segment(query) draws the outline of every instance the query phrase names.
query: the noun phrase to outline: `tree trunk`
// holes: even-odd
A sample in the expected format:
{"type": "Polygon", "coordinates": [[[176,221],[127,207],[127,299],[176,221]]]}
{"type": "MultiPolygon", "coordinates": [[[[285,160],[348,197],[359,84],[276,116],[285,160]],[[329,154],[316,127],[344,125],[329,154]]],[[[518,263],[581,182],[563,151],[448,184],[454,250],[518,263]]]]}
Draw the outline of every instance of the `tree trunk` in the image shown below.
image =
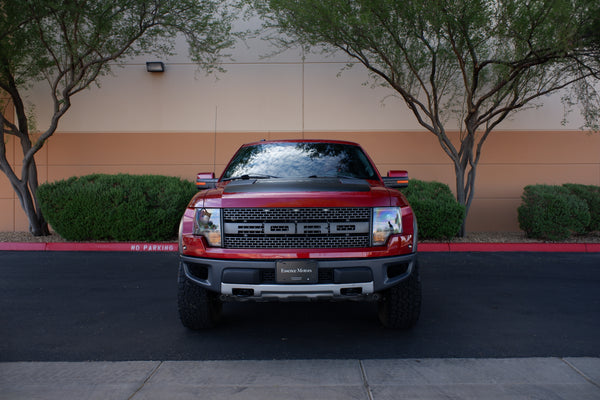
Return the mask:
{"type": "Polygon", "coordinates": [[[28,219],[29,223],[29,231],[35,236],[42,236],[49,235],[49,228],[47,223],[42,215],[36,196],[38,185],[37,167],[34,158],[25,159],[21,178],[18,177],[9,163],[6,157],[5,137],[4,132],[0,132],[0,168],[8,178],[11,185],[18,198],[22,208],[28,219]]]}
{"type": "MultiPolygon", "coordinates": [[[[37,187],[37,178],[30,177],[26,180],[15,180],[16,176],[9,176],[9,179],[24,211],[28,219],[30,233],[35,236],[45,236],[50,234],[49,227],[42,214],[34,194],[37,187]],[[33,185],[35,189],[31,189],[33,185]]],[[[34,164],[31,168],[35,168],[34,164]]]]}
{"type": "Polygon", "coordinates": [[[466,233],[466,221],[474,195],[474,189],[476,173],[477,161],[473,162],[458,162],[455,159],[456,194],[457,202],[465,207],[465,212],[459,233],[459,237],[464,237],[466,233]]]}
{"type": "MultiPolygon", "coordinates": [[[[455,163],[456,195],[457,202],[462,205],[466,208],[467,200],[467,193],[465,189],[465,168],[461,165],[459,163],[455,163]]],[[[459,237],[464,237],[466,233],[466,219],[468,212],[465,208],[465,213],[460,229],[459,233],[459,237]]]]}

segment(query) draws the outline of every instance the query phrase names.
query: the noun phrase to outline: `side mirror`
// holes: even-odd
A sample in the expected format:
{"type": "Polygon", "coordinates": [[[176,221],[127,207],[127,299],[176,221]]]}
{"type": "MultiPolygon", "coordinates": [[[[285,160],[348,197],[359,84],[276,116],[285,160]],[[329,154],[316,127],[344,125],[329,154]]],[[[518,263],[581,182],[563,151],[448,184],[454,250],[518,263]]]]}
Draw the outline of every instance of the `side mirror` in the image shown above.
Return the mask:
{"type": "Polygon", "coordinates": [[[382,178],[385,185],[387,187],[398,189],[407,187],[409,179],[408,176],[408,172],[403,170],[393,170],[388,172],[387,177],[382,178]]]}
{"type": "Polygon", "coordinates": [[[215,174],[213,173],[198,173],[197,175],[196,182],[196,186],[198,190],[204,190],[208,189],[215,188],[217,183],[218,179],[215,178],[215,174]]]}

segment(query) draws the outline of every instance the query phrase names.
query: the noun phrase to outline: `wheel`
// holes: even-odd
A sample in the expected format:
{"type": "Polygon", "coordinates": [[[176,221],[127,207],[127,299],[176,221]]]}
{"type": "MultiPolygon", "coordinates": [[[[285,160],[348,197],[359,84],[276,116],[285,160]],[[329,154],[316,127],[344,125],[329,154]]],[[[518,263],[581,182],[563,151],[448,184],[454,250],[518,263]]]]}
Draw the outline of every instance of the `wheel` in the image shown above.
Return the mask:
{"type": "Polygon", "coordinates": [[[190,281],[185,274],[183,265],[180,263],[178,277],[178,308],[180,319],[183,325],[190,329],[197,330],[211,328],[215,327],[220,320],[222,308],[222,302],[219,298],[218,294],[210,291],[190,281]]]}
{"type": "Polygon", "coordinates": [[[379,302],[379,317],[380,321],[386,328],[399,329],[408,329],[413,327],[419,319],[421,306],[421,285],[419,273],[418,263],[415,262],[414,268],[410,276],[400,283],[386,290],[382,293],[383,297],[379,302]]]}

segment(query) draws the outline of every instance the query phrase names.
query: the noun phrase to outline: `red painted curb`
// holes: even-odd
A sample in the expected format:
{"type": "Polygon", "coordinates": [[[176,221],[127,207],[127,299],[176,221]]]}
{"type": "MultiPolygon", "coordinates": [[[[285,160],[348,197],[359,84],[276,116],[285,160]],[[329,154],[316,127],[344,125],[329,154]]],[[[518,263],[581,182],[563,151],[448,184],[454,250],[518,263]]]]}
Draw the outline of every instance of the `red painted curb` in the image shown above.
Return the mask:
{"type": "MultiPolygon", "coordinates": [[[[418,243],[419,252],[585,252],[589,253],[600,252],[600,243],[450,243],[418,243]]],[[[128,243],[86,243],[64,242],[38,243],[16,242],[0,242],[0,251],[104,251],[127,252],[178,252],[178,244],[173,242],[155,243],[132,242],[128,243]]]]}
{"type": "Polygon", "coordinates": [[[573,243],[450,243],[450,251],[455,252],[505,252],[509,251],[516,252],[586,252],[586,248],[585,244],[573,243]]]}
{"type": "Polygon", "coordinates": [[[418,251],[423,252],[591,252],[600,252],[600,244],[592,243],[588,244],[584,243],[420,243],[418,246],[418,251]]]}
{"type": "Polygon", "coordinates": [[[586,251],[589,252],[600,252],[600,243],[590,243],[586,244],[586,251]]]}
{"type": "Polygon", "coordinates": [[[24,243],[18,242],[0,242],[0,250],[13,251],[42,251],[46,250],[46,243],[32,243],[22,242],[24,243]]]}
{"type": "Polygon", "coordinates": [[[450,248],[449,243],[418,243],[417,250],[420,252],[449,252],[450,248]]]}
{"type": "Polygon", "coordinates": [[[105,251],[128,252],[174,252],[178,251],[178,244],[170,242],[160,243],[84,243],[62,242],[40,243],[3,243],[0,243],[0,250],[11,251],[105,251]]]}

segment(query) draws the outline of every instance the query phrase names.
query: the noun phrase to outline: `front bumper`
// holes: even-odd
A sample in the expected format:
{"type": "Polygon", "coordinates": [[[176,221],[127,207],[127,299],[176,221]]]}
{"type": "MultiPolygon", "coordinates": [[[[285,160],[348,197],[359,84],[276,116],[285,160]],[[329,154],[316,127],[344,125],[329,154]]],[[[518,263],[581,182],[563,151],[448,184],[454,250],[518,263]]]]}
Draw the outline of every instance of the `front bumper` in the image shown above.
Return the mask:
{"type": "Polygon", "coordinates": [[[274,298],[281,299],[310,298],[308,299],[347,298],[369,296],[395,285],[410,276],[416,265],[416,252],[405,255],[375,258],[325,259],[309,259],[317,263],[319,275],[317,282],[304,284],[288,283],[278,283],[275,278],[276,260],[226,260],[179,256],[186,276],[189,280],[207,289],[221,294],[224,298],[254,300],[274,298]]]}

